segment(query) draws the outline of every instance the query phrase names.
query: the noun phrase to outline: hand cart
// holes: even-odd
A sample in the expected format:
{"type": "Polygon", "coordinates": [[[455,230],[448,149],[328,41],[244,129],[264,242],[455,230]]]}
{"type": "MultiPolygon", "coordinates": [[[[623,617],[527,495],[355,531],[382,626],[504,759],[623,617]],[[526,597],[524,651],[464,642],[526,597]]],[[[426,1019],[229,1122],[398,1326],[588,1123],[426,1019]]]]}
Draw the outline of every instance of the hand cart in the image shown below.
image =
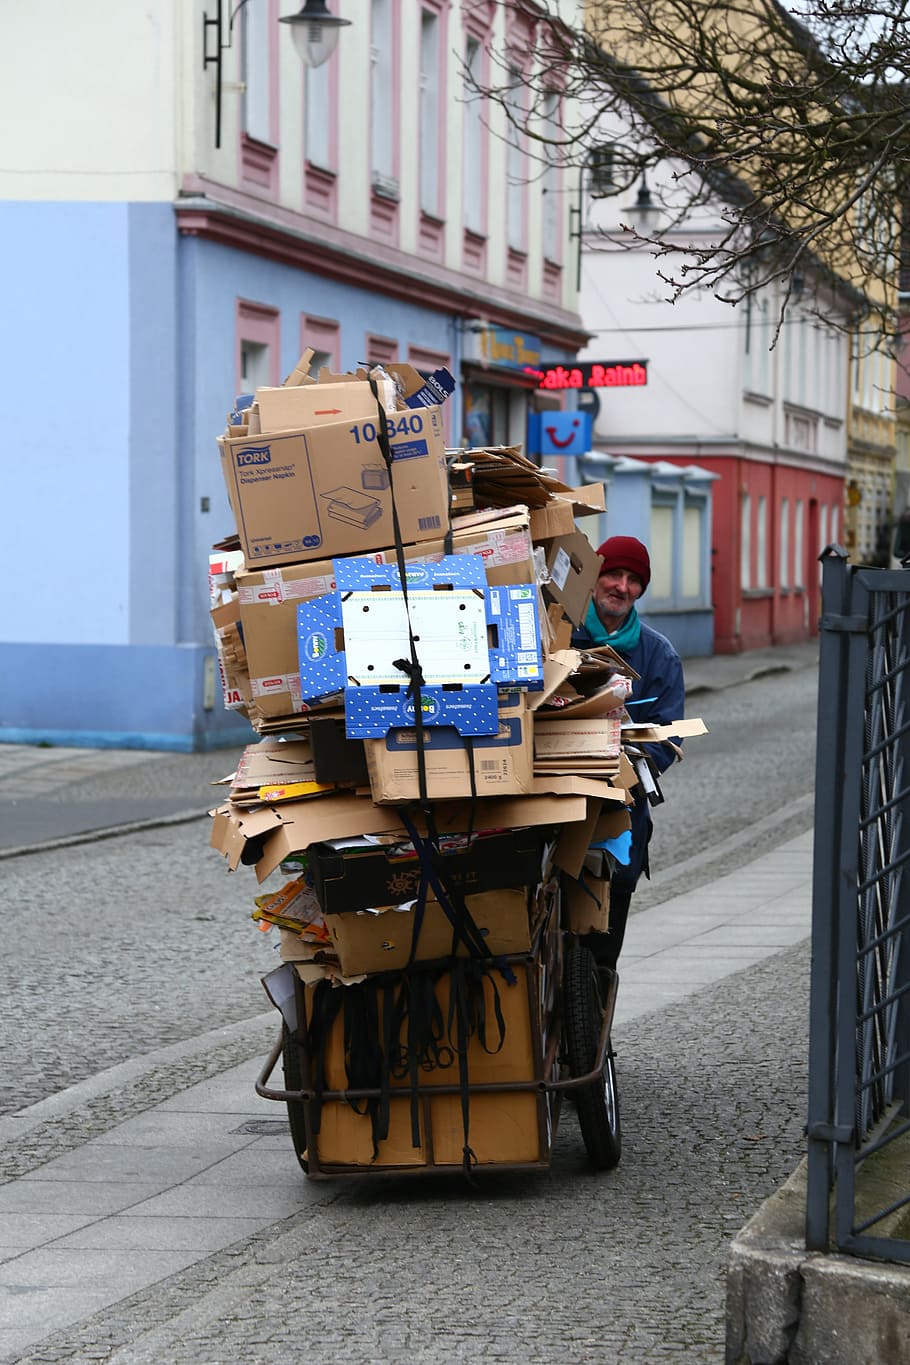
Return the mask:
{"type": "Polygon", "coordinates": [[[282,1007],[283,1028],[255,1084],[259,1096],[286,1104],[294,1150],[309,1179],[371,1174],[395,1175],[464,1170],[543,1170],[549,1167],[562,1104],[572,1097],[588,1157],[595,1169],[615,1168],[621,1156],[620,1110],[611,1034],[618,984],[617,973],[598,969],[588,948],[566,925],[558,874],[542,888],[543,913],[535,929],[529,953],[478,964],[450,958],[369,979],[370,996],[356,996],[362,985],[328,988],[339,1009],[330,1023],[319,1026],[312,989],[294,975],[293,1001],[282,1007]],[[431,1002],[430,1048],[409,1057],[404,1037],[408,1008],[391,1018],[405,985],[411,1014],[421,990],[431,1002]],[[498,1048],[464,1029],[453,1000],[465,979],[474,981],[475,1001],[488,1034],[493,1020],[502,1021],[498,1048]],[[360,1017],[360,1032],[388,1054],[381,1074],[367,1067],[352,1075],[349,1060],[360,1017]],[[280,1059],[284,1067],[284,1089],[269,1084],[280,1059]],[[375,1021],[364,1035],[363,1017],[375,1021]]]}

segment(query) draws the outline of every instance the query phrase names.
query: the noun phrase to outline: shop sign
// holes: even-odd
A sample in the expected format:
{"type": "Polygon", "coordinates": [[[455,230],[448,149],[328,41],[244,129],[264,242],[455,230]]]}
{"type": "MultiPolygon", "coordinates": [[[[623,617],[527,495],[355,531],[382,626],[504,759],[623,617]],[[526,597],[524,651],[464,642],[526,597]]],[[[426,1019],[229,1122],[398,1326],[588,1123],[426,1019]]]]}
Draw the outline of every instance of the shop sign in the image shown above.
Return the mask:
{"type": "Polygon", "coordinates": [[[479,354],[476,358],[481,364],[535,373],[540,365],[541,353],[541,343],[538,337],[505,328],[488,326],[481,328],[476,334],[479,344],[479,354]]]}
{"type": "Polygon", "coordinates": [[[540,367],[538,371],[540,387],[546,390],[571,390],[622,387],[641,387],[647,384],[647,360],[587,361],[571,365],[556,364],[540,367]]]}
{"type": "Polygon", "coordinates": [[[592,419],[590,412],[574,411],[554,411],[528,414],[528,446],[531,453],[547,456],[558,455],[582,455],[591,451],[592,419]]]}

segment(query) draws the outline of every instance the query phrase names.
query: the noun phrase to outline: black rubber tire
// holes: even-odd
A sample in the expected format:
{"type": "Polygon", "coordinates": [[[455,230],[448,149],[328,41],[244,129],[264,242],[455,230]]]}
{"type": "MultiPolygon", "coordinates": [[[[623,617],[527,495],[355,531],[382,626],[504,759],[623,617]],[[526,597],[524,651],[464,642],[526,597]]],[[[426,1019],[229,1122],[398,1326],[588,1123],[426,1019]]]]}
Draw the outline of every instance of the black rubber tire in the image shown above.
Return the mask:
{"type": "MultiPolygon", "coordinates": [[[[287,1100],[286,1104],[292,1141],[299,1164],[305,1173],[309,1173],[308,1161],[305,1155],[308,1145],[305,1118],[305,1106],[303,1101],[287,1100]]],[[[282,1056],[285,1085],[286,1090],[299,1090],[302,1086],[302,1070],[299,1053],[299,1046],[287,1026],[283,1023],[282,1046],[282,1056]]]]}
{"type": "MultiPolygon", "coordinates": [[[[603,1016],[599,978],[594,958],[588,949],[579,943],[567,947],[564,966],[563,994],[565,1044],[570,1076],[577,1077],[587,1074],[595,1063],[603,1016]]],[[[602,1077],[569,1093],[574,1095],[579,1124],[589,1160],[596,1169],[613,1169],[620,1161],[622,1145],[619,1100],[613,1053],[609,1047],[602,1077]]]]}

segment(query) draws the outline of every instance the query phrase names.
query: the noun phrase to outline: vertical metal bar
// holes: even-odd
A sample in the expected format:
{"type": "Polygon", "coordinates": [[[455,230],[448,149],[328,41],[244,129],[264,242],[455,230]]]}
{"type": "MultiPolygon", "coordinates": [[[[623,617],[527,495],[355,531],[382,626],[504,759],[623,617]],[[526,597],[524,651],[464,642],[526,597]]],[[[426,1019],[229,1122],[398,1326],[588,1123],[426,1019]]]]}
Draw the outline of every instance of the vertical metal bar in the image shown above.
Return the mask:
{"type": "Polygon", "coordinates": [[[223,0],[217,0],[216,68],[216,100],[215,123],[215,147],[220,149],[221,143],[222,93],[222,40],[223,0]]]}
{"type": "Polygon", "coordinates": [[[842,771],[843,704],[845,649],[844,638],[825,623],[827,618],[844,613],[848,589],[846,557],[832,554],[823,557],[822,612],[820,635],[816,759],[810,987],[806,1244],[809,1249],[826,1251],[828,1243],[828,1200],[831,1175],[829,1139],[815,1135],[832,1126],[834,1115],[833,1072],[836,1002],[835,966],[837,950],[836,850],[840,847],[839,779],[842,771]]]}
{"type": "MultiPolygon", "coordinates": [[[[868,635],[854,631],[847,634],[843,729],[843,770],[841,776],[841,837],[837,894],[838,934],[837,967],[838,997],[835,1076],[835,1128],[855,1130],[857,1081],[857,950],[860,823],[864,776],[866,681],[866,668],[870,644],[868,635]]],[[[854,1144],[842,1141],[835,1144],[835,1234],[837,1246],[852,1235],[855,1198],[854,1144]]],[[[848,616],[869,620],[869,593],[860,573],[851,574],[848,616]]]]}

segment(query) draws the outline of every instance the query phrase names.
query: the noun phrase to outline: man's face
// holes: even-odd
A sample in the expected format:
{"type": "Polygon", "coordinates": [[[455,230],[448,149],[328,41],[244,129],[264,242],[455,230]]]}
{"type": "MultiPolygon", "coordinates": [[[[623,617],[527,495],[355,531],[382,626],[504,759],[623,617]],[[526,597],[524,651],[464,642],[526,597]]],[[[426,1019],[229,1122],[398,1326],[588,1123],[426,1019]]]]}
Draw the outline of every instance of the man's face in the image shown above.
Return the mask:
{"type": "Polygon", "coordinates": [[[617,629],[643,591],[643,583],[637,574],[624,568],[604,570],[597,579],[593,594],[596,611],[609,630],[617,629]]]}

